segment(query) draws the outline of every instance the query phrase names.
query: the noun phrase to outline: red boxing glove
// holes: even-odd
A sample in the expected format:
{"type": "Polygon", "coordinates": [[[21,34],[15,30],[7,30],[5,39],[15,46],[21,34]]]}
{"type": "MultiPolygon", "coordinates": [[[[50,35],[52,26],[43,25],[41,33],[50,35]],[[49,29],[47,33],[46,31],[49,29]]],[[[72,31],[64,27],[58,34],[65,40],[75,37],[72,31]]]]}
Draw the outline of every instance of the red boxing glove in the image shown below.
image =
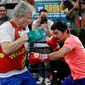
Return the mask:
{"type": "Polygon", "coordinates": [[[59,46],[58,41],[54,36],[52,36],[47,40],[47,45],[48,43],[49,47],[53,49],[53,51],[58,51],[59,50],[59,46]]]}
{"type": "Polygon", "coordinates": [[[48,62],[49,61],[49,57],[48,54],[43,54],[31,52],[28,58],[30,59],[28,59],[30,64],[34,64],[44,62],[48,62]]]}

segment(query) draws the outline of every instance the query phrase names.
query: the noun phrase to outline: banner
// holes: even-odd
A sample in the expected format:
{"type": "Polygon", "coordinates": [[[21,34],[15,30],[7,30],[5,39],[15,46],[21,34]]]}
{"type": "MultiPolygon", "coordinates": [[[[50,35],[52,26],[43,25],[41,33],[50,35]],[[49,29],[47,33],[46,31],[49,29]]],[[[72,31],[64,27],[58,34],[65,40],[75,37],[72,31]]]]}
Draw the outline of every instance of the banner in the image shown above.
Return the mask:
{"type": "Polygon", "coordinates": [[[61,0],[58,0],[54,1],[36,1],[36,12],[34,16],[33,17],[35,20],[39,14],[40,9],[44,9],[43,8],[47,10],[48,12],[48,18],[54,21],[59,20],[68,21],[65,16],[68,11],[68,9],[64,10],[61,10],[60,6],[61,2],[61,0]]]}

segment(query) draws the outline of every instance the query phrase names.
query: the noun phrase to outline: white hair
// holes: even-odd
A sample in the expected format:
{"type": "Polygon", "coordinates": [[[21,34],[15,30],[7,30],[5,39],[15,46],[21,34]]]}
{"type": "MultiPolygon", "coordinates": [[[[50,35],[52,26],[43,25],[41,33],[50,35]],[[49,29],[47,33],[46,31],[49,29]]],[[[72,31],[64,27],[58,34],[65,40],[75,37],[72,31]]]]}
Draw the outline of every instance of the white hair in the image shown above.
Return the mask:
{"type": "Polygon", "coordinates": [[[32,9],[33,8],[31,4],[30,6],[30,4],[25,2],[26,1],[22,1],[16,5],[14,9],[14,17],[19,16],[26,16],[29,12],[33,12],[32,9]]]}

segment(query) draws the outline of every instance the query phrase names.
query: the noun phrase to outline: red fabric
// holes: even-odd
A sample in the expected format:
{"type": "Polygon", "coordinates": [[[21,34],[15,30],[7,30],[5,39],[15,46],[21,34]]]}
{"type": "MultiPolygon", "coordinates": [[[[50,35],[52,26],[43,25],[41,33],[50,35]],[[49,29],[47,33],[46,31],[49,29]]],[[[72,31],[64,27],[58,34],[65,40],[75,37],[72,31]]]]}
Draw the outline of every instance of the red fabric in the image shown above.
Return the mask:
{"type": "MultiPolygon", "coordinates": [[[[16,52],[12,53],[9,55],[4,54],[0,45],[0,57],[1,55],[0,60],[0,72],[3,72],[1,73],[6,72],[16,69],[18,70],[22,70],[24,68],[26,59],[26,51],[24,46],[23,44],[20,48],[20,50],[19,48],[16,52]]],[[[20,28],[17,27],[16,24],[15,25],[12,21],[10,22],[15,29],[16,29],[15,34],[15,40],[19,38],[20,37],[18,33],[18,32],[20,28]]]]}
{"type": "Polygon", "coordinates": [[[29,58],[29,62],[30,64],[34,64],[44,62],[48,62],[49,61],[49,57],[48,54],[43,54],[31,52],[28,58],[29,58]]]}
{"type": "MultiPolygon", "coordinates": [[[[82,18],[81,23],[81,28],[85,27],[85,17],[84,16],[80,17],[82,18]]],[[[80,26],[80,19],[78,18],[80,18],[79,16],[76,20],[76,24],[79,28],[80,26]]]]}

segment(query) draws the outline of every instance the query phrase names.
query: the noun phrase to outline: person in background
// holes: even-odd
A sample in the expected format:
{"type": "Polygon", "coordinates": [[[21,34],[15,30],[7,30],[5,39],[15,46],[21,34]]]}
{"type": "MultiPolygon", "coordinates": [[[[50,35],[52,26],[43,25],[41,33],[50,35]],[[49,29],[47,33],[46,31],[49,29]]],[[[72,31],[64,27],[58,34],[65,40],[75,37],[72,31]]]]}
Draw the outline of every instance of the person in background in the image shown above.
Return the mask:
{"type": "Polygon", "coordinates": [[[13,10],[16,5],[22,1],[23,0],[1,0],[0,4],[5,4],[7,8],[7,15],[10,19],[13,18],[13,10]]]}
{"type": "Polygon", "coordinates": [[[61,9],[64,10],[67,8],[68,8],[68,10],[72,9],[75,4],[75,2],[78,0],[62,0],[61,3],[61,9]]]}
{"type": "Polygon", "coordinates": [[[84,39],[85,33],[85,1],[82,0],[81,5],[81,10],[79,7],[79,2],[76,2],[75,6],[70,10],[68,12],[66,15],[66,17],[69,21],[70,20],[72,26],[71,26],[73,30],[74,30],[77,35],[75,36],[78,36],[82,42],[85,48],[85,37],[84,39]],[[80,22],[80,16],[81,18],[81,23],[80,22]],[[78,14],[81,13],[81,16],[78,14]],[[81,25],[80,27],[80,23],[81,25]]]}
{"type": "Polygon", "coordinates": [[[77,36],[70,34],[67,28],[67,25],[64,23],[60,21],[59,21],[55,23],[54,23],[51,28],[53,30],[53,34],[55,38],[59,40],[59,42],[64,42],[64,44],[62,48],[58,51],[53,52],[49,54],[45,54],[35,53],[34,52],[30,53],[29,58],[30,64],[33,64],[42,62],[46,62],[58,60],[64,58],[65,61],[68,65],[70,69],[71,73],[62,83],[62,85],[85,85],[85,50],[81,42],[77,36]],[[36,56],[37,54],[37,58],[36,56]]]}
{"type": "MultiPolygon", "coordinates": [[[[39,42],[45,42],[50,38],[48,37],[52,36],[51,25],[52,27],[53,21],[49,19],[48,18],[48,13],[46,9],[42,9],[39,11],[39,15],[37,19],[33,21],[32,25],[32,29],[40,29],[44,30],[45,34],[45,37],[39,42]]],[[[39,70],[40,76],[39,77],[39,81],[36,83],[40,83],[38,84],[42,83],[42,81],[44,78],[45,76],[45,81],[49,83],[50,82],[49,79],[50,75],[50,71],[49,70],[44,72],[46,73],[44,74],[43,70],[39,70]]],[[[40,69],[46,68],[47,69],[51,68],[50,67],[50,63],[40,63],[39,66],[40,69]]],[[[46,44],[47,44],[47,43],[46,42],[46,44]]]]}
{"type": "Polygon", "coordinates": [[[2,4],[0,4],[0,25],[5,22],[9,20],[11,19],[7,16],[7,12],[6,5],[2,4]]]}
{"type": "MultiPolygon", "coordinates": [[[[60,6],[61,4],[61,9],[64,10],[67,8],[68,10],[67,14],[71,9],[72,9],[77,1],[80,1],[78,0],[62,0],[60,6]]],[[[75,31],[73,30],[70,20],[68,23],[68,27],[71,28],[69,29],[72,34],[77,35],[75,31]],[[69,27],[69,26],[70,26],[71,27],[69,27]]],[[[68,20],[68,19],[67,18],[67,20],[68,20]]]]}
{"type": "Polygon", "coordinates": [[[14,11],[14,16],[10,21],[3,23],[0,27],[0,85],[37,85],[36,82],[36,81],[32,76],[29,71],[26,67],[25,65],[26,59],[26,50],[24,45],[26,41],[27,42],[30,39],[27,33],[24,33],[21,37],[20,34],[24,27],[28,25],[32,20],[32,5],[29,4],[23,1],[22,1],[16,5],[13,11],[14,11]]]}
{"type": "Polygon", "coordinates": [[[45,39],[44,40],[45,42],[48,38],[48,37],[52,36],[51,25],[52,27],[53,21],[48,19],[48,13],[46,9],[42,9],[39,11],[39,15],[37,19],[33,21],[32,28],[33,29],[38,29],[36,28],[43,29],[45,31],[46,35],[45,39]]]}

